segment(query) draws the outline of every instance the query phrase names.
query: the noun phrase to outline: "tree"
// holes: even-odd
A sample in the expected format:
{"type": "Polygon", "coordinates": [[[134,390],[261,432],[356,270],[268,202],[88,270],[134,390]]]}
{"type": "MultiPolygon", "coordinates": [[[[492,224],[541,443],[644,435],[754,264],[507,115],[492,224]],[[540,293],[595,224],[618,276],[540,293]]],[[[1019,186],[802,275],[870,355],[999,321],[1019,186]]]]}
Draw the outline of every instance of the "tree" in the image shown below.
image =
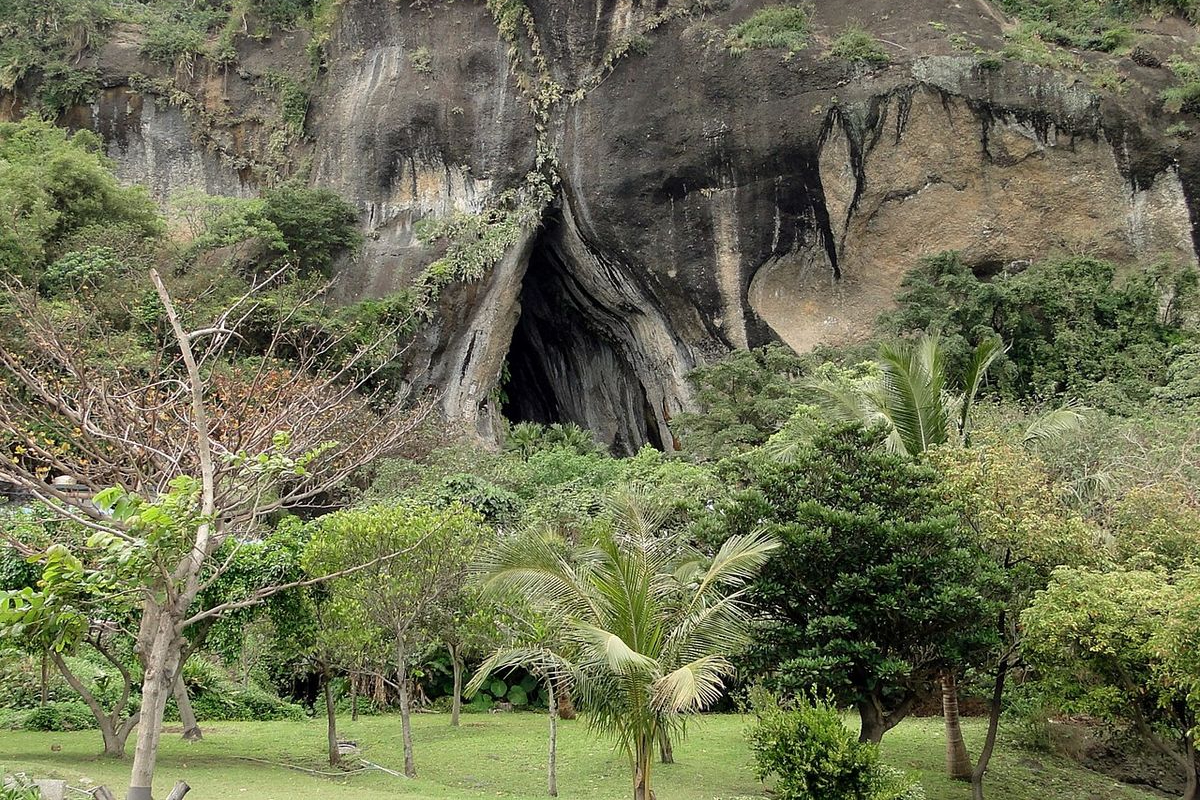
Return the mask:
{"type": "MultiPolygon", "coordinates": [[[[918,459],[936,447],[955,442],[968,445],[971,439],[972,412],[978,393],[994,363],[1005,354],[1004,344],[997,336],[982,338],[970,353],[961,374],[952,383],[947,374],[948,355],[938,335],[923,335],[913,343],[885,344],[880,348],[879,372],[853,383],[825,379],[813,382],[827,416],[868,426],[880,424],[888,431],[887,446],[894,451],[918,459]]],[[[947,770],[951,777],[971,781],[974,769],[961,732],[957,687],[957,665],[950,664],[941,677],[947,750],[947,770]]],[[[1056,438],[1080,426],[1081,414],[1068,406],[1036,418],[1024,432],[1027,442],[1056,438]]]]}
{"type": "Polygon", "coordinates": [[[459,588],[484,529],[476,514],[461,508],[437,508],[412,501],[403,501],[392,504],[348,509],[326,516],[321,520],[305,555],[306,568],[312,574],[334,573],[362,564],[374,564],[349,578],[335,580],[331,586],[336,596],[344,597],[361,608],[374,623],[389,632],[394,654],[400,698],[406,776],[416,777],[411,731],[411,699],[408,658],[423,644],[432,639],[429,622],[439,603],[459,588]],[[401,558],[389,557],[402,552],[401,558]]]}
{"type": "Polygon", "coordinates": [[[840,701],[854,705],[861,715],[861,740],[877,742],[908,713],[930,684],[977,644],[992,608],[982,593],[992,564],[959,526],[952,509],[941,501],[936,471],[882,448],[890,433],[881,427],[868,431],[856,425],[845,424],[819,431],[810,446],[789,464],[760,463],[751,488],[721,510],[727,536],[761,523],[782,545],[755,583],[754,600],[766,620],[758,626],[748,658],[751,668],[784,691],[804,692],[814,685],[833,691],[840,701]]]}
{"type": "Polygon", "coordinates": [[[1177,268],[1163,262],[1125,276],[1114,264],[1086,256],[1057,257],[980,278],[956,253],[943,253],[928,259],[905,278],[890,325],[903,334],[928,331],[944,334],[952,373],[963,370],[974,347],[996,336],[1012,346],[998,369],[1000,389],[1021,398],[1079,397],[1092,405],[1124,413],[1134,412],[1167,382],[1172,362],[1186,353],[1172,351],[1172,345],[1195,342],[1185,323],[1195,314],[1197,274],[1193,267],[1177,268]]]}
{"type": "MultiPolygon", "coordinates": [[[[151,331],[160,343],[145,361],[123,362],[119,343],[82,302],[50,308],[21,286],[10,286],[10,308],[0,346],[0,424],[8,437],[0,451],[0,478],[24,487],[59,513],[97,532],[85,552],[99,570],[107,560],[125,557],[140,567],[138,581],[121,589],[137,591],[137,646],[144,666],[140,725],[131,776],[130,800],[150,797],[164,706],[181,668],[187,628],[205,619],[264,600],[282,587],[261,587],[244,599],[196,610],[197,596],[224,568],[214,557],[225,542],[250,539],[261,521],[278,510],[324,503],[360,465],[397,449],[424,416],[404,409],[402,400],[370,387],[380,365],[400,350],[395,328],[332,367],[324,356],[342,340],[310,339],[308,330],[287,330],[284,323],[302,308],[280,314],[263,359],[245,365],[237,360],[238,329],[254,312],[266,284],[259,282],[216,317],[187,328],[162,279],[150,272],[164,327],[151,331]],[[49,480],[65,474],[98,493],[96,503],[49,480]],[[282,350],[292,356],[286,363],[276,357],[282,350]]],[[[298,305],[310,308],[316,298],[306,297],[298,305]]]]}
{"type": "Polygon", "coordinates": [[[472,696],[493,673],[521,666],[546,684],[548,717],[547,795],[557,798],[557,731],[561,698],[571,696],[572,665],[561,656],[568,646],[562,624],[526,606],[510,615],[512,624],[507,627],[505,641],[487,657],[474,674],[467,690],[472,696]]]}
{"type": "Polygon", "coordinates": [[[678,414],[672,421],[672,426],[684,451],[700,459],[716,460],[762,443],[783,424],[800,403],[803,391],[800,379],[805,373],[805,363],[786,346],[774,344],[748,351],[736,351],[714,364],[698,367],[687,376],[696,391],[696,400],[702,412],[678,414]]]}
{"type": "MultiPolygon", "coordinates": [[[[1001,440],[978,442],[974,447],[941,447],[929,453],[929,461],[941,472],[943,497],[954,508],[980,547],[1000,570],[988,594],[998,604],[992,636],[987,647],[971,655],[976,664],[989,666],[993,676],[987,733],[976,763],[966,757],[966,768],[976,800],[983,799],[983,782],[996,742],[1006,678],[1021,662],[1021,629],[1017,621],[1036,591],[1045,587],[1053,570],[1060,565],[1085,563],[1096,558],[1098,535],[1063,505],[1063,490],[1052,482],[1039,458],[1026,448],[1001,440]]],[[[957,715],[946,712],[948,740],[957,735],[961,743],[957,715]]],[[[956,694],[948,699],[957,707],[956,694]]],[[[948,758],[957,757],[948,746],[948,758]]],[[[964,768],[958,763],[953,772],[964,768]]]]}
{"type": "Polygon", "coordinates": [[[1195,654],[1200,638],[1196,624],[1200,617],[1200,577],[1193,568],[1173,576],[1163,571],[1119,569],[1104,573],[1086,568],[1061,568],[1021,617],[1026,631],[1026,654],[1065,710],[1092,714],[1112,721],[1130,723],[1147,745],[1174,760],[1186,777],[1185,800],[1200,798],[1200,767],[1195,740],[1200,704],[1200,667],[1195,654]]]}
{"type": "Polygon", "coordinates": [[[136,598],[119,592],[125,581],[136,578],[136,571],[114,559],[108,572],[86,571],[83,562],[73,554],[89,533],[81,525],[32,510],[13,519],[7,514],[5,536],[28,556],[38,557],[38,577],[0,592],[0,638],[46,657],[89,708],[101,733],[104,756],[117,757],[124,756],[127,739],[139,721],[139,712],[131,704],[135,681],[125,654],[130,649],[136,618],[136,598]],[[68,665],[64,657],[87,647],[100,656],[115,670],[121,682],[118,696],[106,705],[103,697],[68,665]]]}
{"type": "Polygon", "coordinates": [[[6,210],[0,218],[0,275],[34,280],[46,265],[63,254],[72,237],[83,230],[129,224],[146,236],[156,236],[164,229],[155,207],[144,187],[123,187],[113,176],[100,139],[88,130],[71,134],[31,114],[19,122],[0,123],[0,207],[6,210]]]}
{"type": "Polygon", "coordinates": [[[628,496],[615,499],[614,522],[580,545],[573,545],[552,531],[539,528],[503,541],[481,559],[477,567],[487,586],[516,593],[545,616],[563,622],[562,645],[551,648],[552,660],[540,649],[513,649],[488,661],[490,669],[529,664],[559,674],[575,687],[592,730],[613,737],[630,758],[635,800],[652,800],[652,755],[661,730],[678,729],[685,717],[717,701],[733,668],[729,658],[746,641],[750,614],[745,598],[745,583],[753,578],[777,544],[761,532],[731,536],[710,559],[686,545],[680,536],[662,532],[663,514],[628,496]]]}
{"type": "Polygon", "coordinates": [[[459,727],[463,695],[463,681],[467,658],[483,657],[494,646],[501,635],[499,628],[506,616],[501,605],[482,593],[477,585],[465,583],[442,597],[431,614],[431,629],[438,635],[451,660],[452,678],[451,707],[451,726],[459,727]]]}

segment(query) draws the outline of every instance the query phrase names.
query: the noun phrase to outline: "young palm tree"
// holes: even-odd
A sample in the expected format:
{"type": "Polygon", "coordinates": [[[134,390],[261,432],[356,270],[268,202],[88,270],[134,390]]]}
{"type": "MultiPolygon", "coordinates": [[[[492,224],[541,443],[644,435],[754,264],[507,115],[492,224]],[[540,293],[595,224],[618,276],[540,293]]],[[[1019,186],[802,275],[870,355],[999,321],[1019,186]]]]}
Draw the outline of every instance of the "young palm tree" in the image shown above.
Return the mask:
{"type": "Polygon", "coordinates": [[[573,685],[590,728],[615,739],[629,756],[636,800],[653,800],[651,768],[659,734],[681,728],[685,715],[700,711],[717,700],[732,669],[729,656],[748,640],[749,612],[744,599],[745,588],[778,543],[762,533],[732,537],[710,558],[687,546],[679,536],[663,531],[666,514],[651,508],[641,497],[625,494],[613,499],[614,525],[585,545],[572,545],[553,532],[532,530],[500,544],[477,568],[488,586],[515,592],[552,619],[561,620],[560,636],[548,647],[507,649],[494,654],[486,666],[491,669],[525,665],[573,685]]]}
{"type": "MultiPolygon", "coordinates": [[[[878,375],[854,385],[825,380],[811,384],[818,394],[818,402],[827,417],[838,421],[859,422],[868,427],[883,424],[890,432],[886,443],[891,450],[917,458],[931,448],[956,440],[966,446],[970,443],[971,410],[989,369],[1006,349],[998,336],[979,342],[953,390],[946,376],[946,359],[938,335],[924,335],[915,342],[881,346],[878,375]]],[[[942,695],[947,748],[946,759],[948,775],[959,780],[973,780],[974,768],[962,735],[955,672],[947,669],[942,677],[942,695]]],[[[1079,428],[1084,417],[1069,404],[1036,418],[1024,432],[1023,441],[1028,444],[1055,439],[1079,428]]]]}

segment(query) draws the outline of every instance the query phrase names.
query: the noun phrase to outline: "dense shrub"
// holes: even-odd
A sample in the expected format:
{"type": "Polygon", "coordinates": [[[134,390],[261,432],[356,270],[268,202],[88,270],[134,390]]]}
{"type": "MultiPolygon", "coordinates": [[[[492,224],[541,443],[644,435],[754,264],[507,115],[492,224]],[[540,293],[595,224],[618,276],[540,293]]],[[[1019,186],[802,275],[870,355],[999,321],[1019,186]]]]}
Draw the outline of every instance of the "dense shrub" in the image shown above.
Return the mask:
{"type": "Polygon", "coordinates": [[[760,9],[746,20],[732,27],[727,35],[726,44],[731,53],[737,54],[756,49],[785,49],[790,53],[803,49],[808,44],[811,26],[807,7],[796,5],[775,5],[760,9]]]}
{"type": "Polygon", "coordinates": [[[924,796],[923,791],[904,775],[880,765],[877,746],[859,742],[843,723],[842,714],[830,698],[801,696],[785,704],[769,693],[759,689],[752,693],[756,721],[748,735],[755,761],[755,773],[762,781],[774,776],[773,795],[781,800],[915,800],[924,796]]]}
{"type": "Polygon", "coordinates": [[[97,727],[95,719],[87,705],[80,700],[48,702],[45,706],[40,706],[30,711],[25,715],[22,726],[25,731],[71,731],[92,729],[97,727]]]}
{"type": "Polygon", "coordinates": [[[218,691],[208,691],[197,694],[192,700],[193,709],[199,719],[244,721],[265,720],[299,720],[305,717],[304,710],[300,706],[283,701],[275,695],[253,684],[245,687],[229,684],[218,691]]]}
{"type": "Polygon", "coordinates": [[[1064,46],[1111,52],[1129,44],[1133,38],[1131,23],[1145,13],[1172,12],[1191,17],[1195,15],[1198,4],[1195,0],[1000,0],[1000,6],[1006,11],[1031,26],[1042,39],[1064,46]]]}
{"type": "Polygon", "coordinates": [[[358,210],[332,191],[288,185],[264,191],[265,217],[273,223],[281,233],[289,255],[302,273],[328,273],[335,259],[343,253],[356,251],[363,240],[358,228],[358,210]]]}
{"type": "Polygon", "coordinates": [[[715,363],[698,367],[687,376],[694,389],[700,413],[680,413],[670,422],[684,452],[699,460],[716,460],[761,444],[778,431],[802,403],[803,392],[801,380],[806,374],[806,363],[786,346],[773,344],[750,351],[738,351],[715,363]]]}
{"type": "Polygon", "coordinates": [[[952,252],[929,258],[905,278],[898,299],[899,309],[884,320],[900,333],[940,331],[953,371],[962,369],[972,348],[982,339],[998,335],[1010,346],[1005,360],[994,369],[1001,391],[1021,399],[1079,398],[1090,404],[1119,412],[1134,411],[1172,378],[1169,354],[1186,355],[1187,349],[1171,350],[1196,339],[1185,325],[1195,314],[1197,275],[1193,268],[1175,269],[1160,265],[1119,278],[1114,264],[1089,257],[1055,258],[981,277],[952,252]]]}
{"type": "Polygon", "coordinates": [[[851,23],[830,45],[829,55],[833,57],[843,59],[852,63],[874,66],[882,66],[888,64],[890,60],[889,55],[872,35],[860,26],[851,23]]]}

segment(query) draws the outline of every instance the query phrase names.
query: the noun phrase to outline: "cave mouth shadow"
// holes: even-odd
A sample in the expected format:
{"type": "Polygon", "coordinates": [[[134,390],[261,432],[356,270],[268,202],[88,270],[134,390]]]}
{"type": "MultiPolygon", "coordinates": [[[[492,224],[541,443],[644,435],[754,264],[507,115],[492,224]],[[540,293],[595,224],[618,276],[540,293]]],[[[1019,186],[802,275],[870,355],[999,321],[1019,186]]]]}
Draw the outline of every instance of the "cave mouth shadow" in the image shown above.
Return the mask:
{"type": "Polygon", "coordinates": [[[507,376],[502,386],[501,414],[512,423],[531,422],[542,424],[574,423],[588,430],[615,455],[630,455],[648,443],[662,450],[658,423],[643,386],[627,354],[639,346],[629,320],[637,311],[603,299],[592,283],[597,276],[587,274],[595,265],[570,256],[583,245],[575,240],[574,248],[565,246],[566,231],[559,211],[549,213],[532,247],[520,292],[520,312],[507,357],[507,376]]]}

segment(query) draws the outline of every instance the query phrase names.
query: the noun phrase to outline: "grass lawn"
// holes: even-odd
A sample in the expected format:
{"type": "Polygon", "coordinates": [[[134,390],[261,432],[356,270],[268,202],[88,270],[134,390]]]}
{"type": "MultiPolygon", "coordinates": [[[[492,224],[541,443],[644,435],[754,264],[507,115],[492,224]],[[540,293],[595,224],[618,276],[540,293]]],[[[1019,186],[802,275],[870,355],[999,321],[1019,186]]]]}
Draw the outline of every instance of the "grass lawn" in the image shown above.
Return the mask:
{"type": "MultiPolygon", "coordinates": [[[[157,795],[163,796],[176,779],[184,779],[194,788],[188,800],[247,798],[265,800],[411,798],[537,798],[545,795],[545,718],[535,714],[465,714],[460,730],[450,728],[447,715],[425,714],[413,718],[418,778],[412,781],[374,772],[333,779],[241,759],[247,757],[323,770],[324,720],[302,722],[216,723],[204,726],[205,741],[188,745],[175,734],[165,734],[158,767],[157,795]]],[[[751,772],[744,732],[748,720],[737,715],[713,715],[693,725],[686,740],[675,747],[676,765],[659,765],[654,779],[659,800],[721,800],[765,796],[751,772]]],[[[1153,796],[1053,757],[1000,749],[993,760],[989,798],[1005,800],[1145,800],[1153,796]]],[[[75,786],[105,782],[121,796],[127,786],[128,762],[98,758],[98,732],[37,733],[0,731],[0,768],[65,779],[75,786]],[[51,744],[61,745],[61,752],[51,752],[51,744]]],[[[559,723],[559,789],[561,797],[600,800],[631,796],[627,763],[609,745],[592,737],[580,721],[559,723]]],[[[932,800],[967,800],[970,788],[942,777],[941,719],[910,719],[888,734],[883,745],[884,761],[918,775],[932,800]]],[[[359,742],[365,758],[401,772],[403,766],[399,717],[385,716],[344,723],[342,736],[359,742]]],[[[966,720],[967,743],[976,745],[983,733],[981,720],[966,720]]]]}

